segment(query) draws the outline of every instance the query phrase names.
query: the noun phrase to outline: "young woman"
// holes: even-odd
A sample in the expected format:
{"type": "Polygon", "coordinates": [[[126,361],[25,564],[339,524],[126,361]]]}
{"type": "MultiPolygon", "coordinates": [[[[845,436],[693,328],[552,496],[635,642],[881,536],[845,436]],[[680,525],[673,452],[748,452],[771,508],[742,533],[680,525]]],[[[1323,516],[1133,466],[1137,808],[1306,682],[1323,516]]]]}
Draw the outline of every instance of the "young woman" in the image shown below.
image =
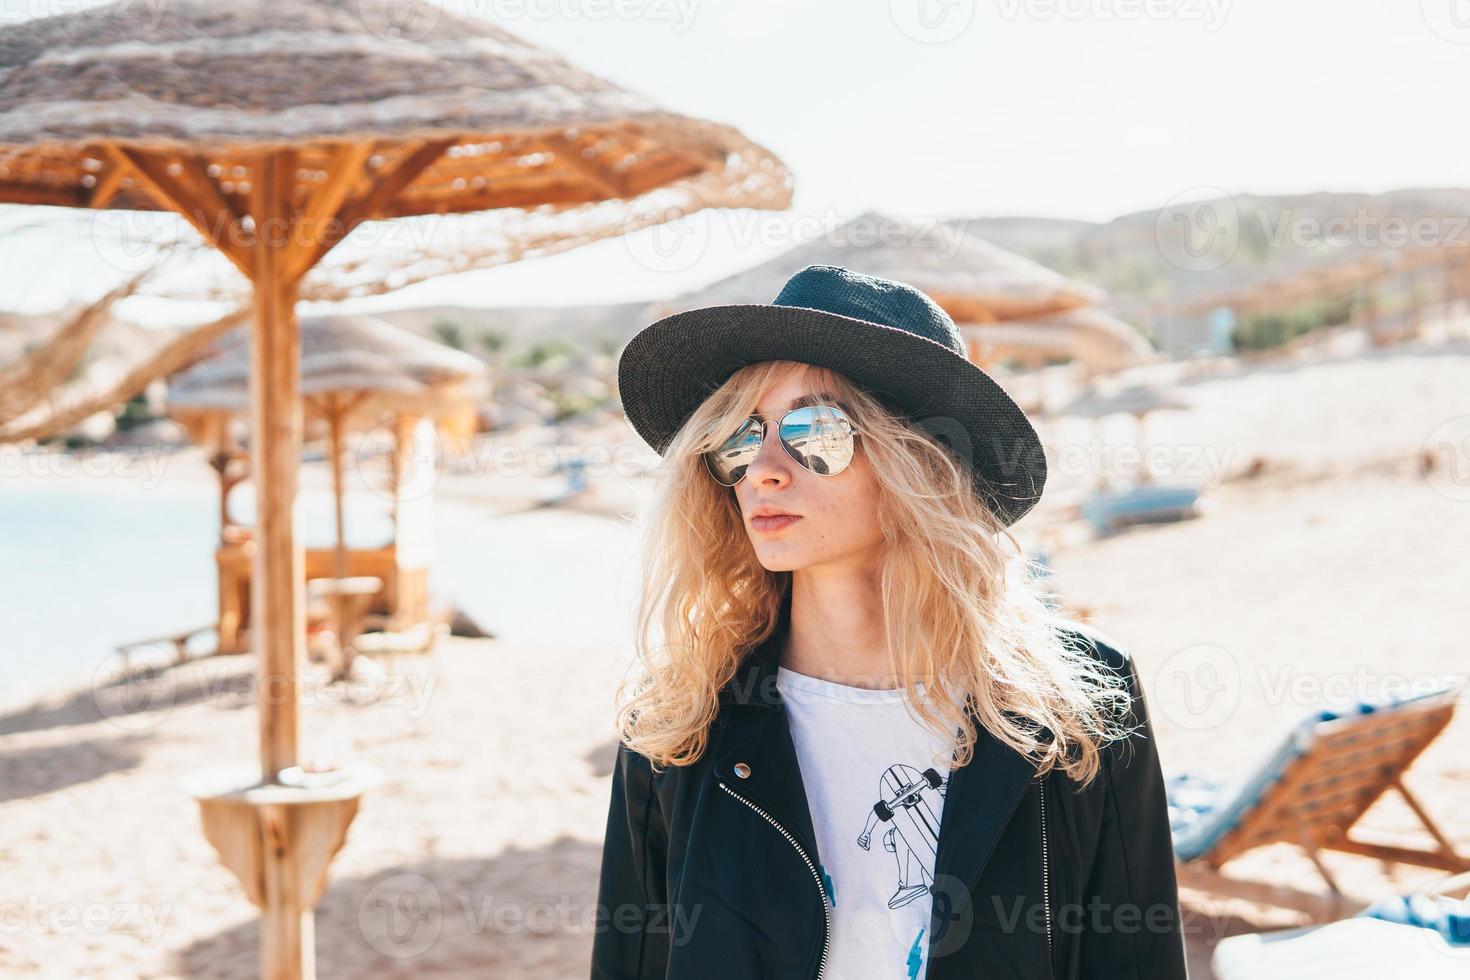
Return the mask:
{"type": "Polygon", "coordinates": [[[629,422],[666,460],[645,541],[646,588],[640,613],[640,676],[621,693],[620,734],[601,869],[593,978],[825,978],[829,980],[1095,977],[1110,980],[1172,980],[1186,975],[1163,779],[1133,661],[1102,633],[1059,619],[1018,565],[1007,528],[1037,503],[1046,476],[1042,448],[1026,416],[990,377],[966,359],[958,330],[942,309],[913,287],[829,266],[810,266],[791,278],[773,304],[694,309],[651,324],[627,345],[618,368],[629,422]]]}

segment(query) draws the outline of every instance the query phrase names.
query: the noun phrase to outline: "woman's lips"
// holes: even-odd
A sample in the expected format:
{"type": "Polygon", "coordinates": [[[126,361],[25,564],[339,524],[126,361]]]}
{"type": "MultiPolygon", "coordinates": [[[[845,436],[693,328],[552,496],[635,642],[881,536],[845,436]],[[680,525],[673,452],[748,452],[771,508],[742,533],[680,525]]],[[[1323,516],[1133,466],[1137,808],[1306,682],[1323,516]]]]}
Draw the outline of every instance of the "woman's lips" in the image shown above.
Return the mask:
{"type": "Polygon", "coordinates": [[[774,532],[788,527],[801,519],[798,515],[776,515],[774,516],[759,516],[752,518],[751,523],[754,530],[765,532],[774,532]]]}

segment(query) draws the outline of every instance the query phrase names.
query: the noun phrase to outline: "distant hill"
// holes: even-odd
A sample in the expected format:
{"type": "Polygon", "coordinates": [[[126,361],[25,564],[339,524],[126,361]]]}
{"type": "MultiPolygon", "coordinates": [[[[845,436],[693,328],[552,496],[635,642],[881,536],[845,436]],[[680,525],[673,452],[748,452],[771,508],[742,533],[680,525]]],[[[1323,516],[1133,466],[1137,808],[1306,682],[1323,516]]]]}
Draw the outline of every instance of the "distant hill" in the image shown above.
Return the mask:
{"type": "MultiPolygon", "coordinates": [[[[1429,230],[1431,240],[1456,239],[1470,246],[1470,188],[1401,189],[1381,194],[1323,192],[1303,195],[1243,195],[1214,203],[1230,258],[1203,270],[1181,261],[1178,221],[1163,208],[1125,214],[1105,222],[1022,216],[956,217],[951,224],[1073,277],[1100,285],[1110,293],[1108,306],[1127,319],[1141,318],[1144,305],[1166,297],[1176,301],[1355,256],[1396,235],[1405,239],[1415,227],[1429,230]],[[1334,229],[1347,233],[1342,240],[1331,240],[1326,233],[1334,229]]],[[[458,322],[469,335],[489,327],[523,344],[558,336],[574,343],[625,342],[643,325],[645,302],[573,307],[425,308],[382,314],[391,321],[427,336],[435,336],[435,322],[458,322]]]]}
{"type": "Polygon", "coordinates": [[[605,341],[620,346],[643,325],[639,319],[648,304],[637,302],[604,305],[482,308],[451,306],[422,307],[374,314],[385,320],[421,335],[442,340],[438,325],[457,324],[464,335],[464,348],[475,353],[482,353],[476,339],[486,330],[501,333],[517,346],[558,338],[589,347],[605,341]]]}
{"type": "Polygon", "coordinates": [[[1388,244],[1412,241],[1417,233],[1435,245],[1448,239],[1470,246],[1470,188],[1401,189],[1381,194],[1323,192],[1303,195],[1242,195],[1216,202],[1216,214],[1235,225],[1222,231],[1235,246],[1228,262],[1203,270],[1170,259],[1179,257],[1176,222],[1163,208],[1126,214],[1103,223],[1022,217],[978,217],[954,219],[953,224],[1059,271],[1104,287],[1120,301],[1227,288],[1326,261],[1348,257],[1388,244]]]}

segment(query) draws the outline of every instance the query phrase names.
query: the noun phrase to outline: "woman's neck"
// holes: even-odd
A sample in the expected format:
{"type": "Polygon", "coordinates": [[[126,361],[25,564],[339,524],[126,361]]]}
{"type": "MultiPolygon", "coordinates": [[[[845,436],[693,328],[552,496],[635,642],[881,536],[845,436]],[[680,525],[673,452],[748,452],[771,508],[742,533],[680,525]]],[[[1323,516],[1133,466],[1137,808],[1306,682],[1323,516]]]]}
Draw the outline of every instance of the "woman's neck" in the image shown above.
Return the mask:
{"type": "Polygon", "coordinates": [[[877,573],[808,569],[793,573],[789,632],[780,663],[789,670],[841,684],[872,689],[891,689],[902,685],[893,668],[886,644],[884,615],[877,573]]]}

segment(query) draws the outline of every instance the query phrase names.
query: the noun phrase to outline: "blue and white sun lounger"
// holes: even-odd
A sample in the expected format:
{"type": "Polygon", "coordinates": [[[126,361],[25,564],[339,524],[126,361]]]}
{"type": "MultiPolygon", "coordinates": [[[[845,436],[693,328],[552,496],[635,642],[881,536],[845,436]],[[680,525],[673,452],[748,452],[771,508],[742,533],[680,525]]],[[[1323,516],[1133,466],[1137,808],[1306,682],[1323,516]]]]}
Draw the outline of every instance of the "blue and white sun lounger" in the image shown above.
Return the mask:
{"type": "Polygon", "coordinates": [[[1180,885],[1284,905],[1316,914],[1333,907],[1342,894],[1319,852],[1334,850],[1457,872],[1470,870],[1470,859],[1460,855],[1403,782],[1403,773],[1450,722],[1462,685],[1454,683],[1404,698],[1358,704],[1349,710],[1316,712],[1299,723],[1261,763],[1234,783],[1221,784],[1187,773],[1166,779],[1180,885]],[[1246,882],[1219,874],[1221,864],[1255,847],[1283,842],[1303,847],[1332,892],[1325,907],[1321,895],[1246,882]],[[1362,815],[1390,788],[1401,794],[1435,842],[1434,849],[1417,849],[1359,840],[1348,835],[1362,815]]]}

